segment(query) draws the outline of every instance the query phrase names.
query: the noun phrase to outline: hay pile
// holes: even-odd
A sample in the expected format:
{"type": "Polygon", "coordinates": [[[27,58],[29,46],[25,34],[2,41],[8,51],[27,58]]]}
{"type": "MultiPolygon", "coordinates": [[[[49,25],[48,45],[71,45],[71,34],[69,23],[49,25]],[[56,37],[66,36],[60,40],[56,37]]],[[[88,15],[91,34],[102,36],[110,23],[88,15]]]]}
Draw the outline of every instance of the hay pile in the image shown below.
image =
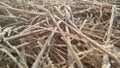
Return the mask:
{"type": "Polygon", "coordinates": [[[60,2],[58,1],[40,1],[34,0],[30,1],[26,0],[7,0],[0,2],[0,68],[115,68],[120,67],[120,62],[119,58],[120,54],[120,22],[119,18],[120,13],[119,10],[119,5],[115,5],[115,3],[108,2],[90,1],[71,1],[65,2],[64,0],[60,2]]]}

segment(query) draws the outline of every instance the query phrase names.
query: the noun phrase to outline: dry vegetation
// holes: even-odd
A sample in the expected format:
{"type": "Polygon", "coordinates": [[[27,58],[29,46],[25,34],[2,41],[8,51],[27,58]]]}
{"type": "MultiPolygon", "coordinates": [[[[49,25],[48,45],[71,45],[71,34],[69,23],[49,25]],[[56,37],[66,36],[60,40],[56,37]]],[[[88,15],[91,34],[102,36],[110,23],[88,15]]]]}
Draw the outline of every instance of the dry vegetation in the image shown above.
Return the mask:
{"type": "Polygon", "coordinates": [[[95,0],[91,1],[83,0],[84,1],[74,0],[73,1],[67,0],[34,0],[1,0],[0,3],[0,68],[120,68],[120,19],[120,8],[119,2],[111,1],[99,1],[95,0]]]}

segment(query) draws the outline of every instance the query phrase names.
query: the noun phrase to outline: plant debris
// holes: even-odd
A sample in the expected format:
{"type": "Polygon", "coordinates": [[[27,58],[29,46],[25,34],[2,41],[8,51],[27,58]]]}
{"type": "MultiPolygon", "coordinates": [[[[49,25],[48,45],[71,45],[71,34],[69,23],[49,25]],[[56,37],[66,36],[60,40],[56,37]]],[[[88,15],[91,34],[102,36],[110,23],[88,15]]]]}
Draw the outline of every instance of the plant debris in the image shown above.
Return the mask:
{"type": "Polygon", "coordinates": [[[61,1],[55,0],[5,0],[1,0],[0,3],[0,68],[119,68],[120,66],[120,22],[120,7],[119,2],[115,1],[111,1],[83,0],[67,0],[59,0],[61,1]]]}

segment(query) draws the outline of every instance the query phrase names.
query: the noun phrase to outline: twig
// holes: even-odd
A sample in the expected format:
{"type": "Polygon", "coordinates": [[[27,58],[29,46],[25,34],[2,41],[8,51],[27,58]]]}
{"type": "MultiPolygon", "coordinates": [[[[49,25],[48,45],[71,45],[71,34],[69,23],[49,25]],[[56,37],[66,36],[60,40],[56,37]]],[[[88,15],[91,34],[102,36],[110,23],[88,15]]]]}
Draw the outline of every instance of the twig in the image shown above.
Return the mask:
{"type": "MultiPolygon", "coordinates": [[[[68,62],[68,68],[73,68],[73,66],[74,66],[72,57],[71,50],[71,48],[73,52],[74,51],[75,52],[73,48],[73,47],[68,45],[67,48],[68,46],[68,60],[67,58],[68,62]]],[[[71,41],[69,36],[67,36],[67,40],[71,45],[71,41]]],[[[66,25],[66,30],[69,35],[69,29],[66,25]]]]}
{"type": "Polygon", "coordinates": [[[26,33],[21,33],[10,37],[3,39],[7,41],[8,41],[21,38],[28,36],[29,36],[33,35],[38,34],[46,29],[40,29],[42,30],[37,30],[28,32],[26,33]]]}
{"type": "MultiPolygon", "coordinates": [[[[63,32],[59,26],[59,25],[56,21],[55,19],[49,11],[45,8],[41,6],[33,4],[35,5],[33,6],[37,6],[36,7],[43,10],[47,12],[53,21],[53,22],[57,27],[61,33],[65,41],[68,46],[72,46],[67,40],[64,33],[63,32]]],[[[80,61],[79,59],[78,61],[78,57],[74,52],[73,50],[72,53],[76,61],[79,68],[83,68],[83,66],[81,62],[80,61]]],[[[32,3],[31,5],[33,5],[32,3]]],[[[72,50],[72,49],[71,48],[71,50],[72,50]]]]}
{"type": "Polygon", "coordinates": [[[107,36],[106,43],[109,44],[110,39],[112,35],[112,28],[114,21],[115,17],[116,13],[115,15],[116,11],[116,7],[117,6],[113,5],[111,13],[111,18],[109,23],[110,25],[107,32],[107,36]]]}
{"type": "Polygon", "coordinates": [[[20,9],[19,9],[11,7],[8,5],[0,1],[0,6],[1,8],[5,8],[13,12],[18,14],[21,13],[25,13],[29,15],[45,15],[47,13],[42,12],[44,13],[32,12],[26,10],[20,9]]]}
{"type": "Polygon", "coordinates": [[[26,19],[14,16],[10,16],[0,15],[0,19],[3,20],[10,20],[19,19],[24,21],[28,21],[26,19]]]}
{"type": "MultiPolygon", "coordinates": [[[[53,21],[53,22],[57,27],[61,33],[64,39],[64,40],[68,46],[73,46],[67,41],[67,37],[66,39],[65,35],[59,26],[55,19],[52,15],[47,9],[43,8],[43,10],[45,10],[50,16],[53,21]]],[[[74,57],[76,61],[79,68],[84,68],[83,65],[79,59],[79,58],[76,54],[72,48],[69,49],[71,50],[74,57]]]]}
{"type": "Polygon", "coordinates": [[[81,31],[83,27],[84,27],[87,21],[88,20],[84,20],[84,21],[80,27],[80,31],[81,31]]]}
{"type": "Polygon", "coordinates": [[[94,40],[90,38],[85,35],[80,31],[79,31],[78,27],[77,29],[71,26],[67,23],[63,21],[63,20],[59,18],[63,23],[73,30],[77,33],[79,37],[82,37],[86,39],[95,45],[92,45],[98,48],[102,51],[107,54],[112,58],[120,65],[120,62],[118,58],[110,52],[106,51],[105,49],[101,47],[101,45],[94,40]]]}
{"type": "Polygon", "coordinates": [[[19,48],[17,49],[22,48],[29,45],[30,44],[31,44],[36,41],[31,41],[33,42],[26,42],[16,46],[16,48],[19,48]]]}
{"type": "Polygon", "coordinates": [[[4,40],[4,42],[14,50],[16,51],[21,61],[25,68],[29,68],[28,67],[25,61],[24,62],[24,57],[23,56],[20,52],[16,47],[11,45],[9,42],[4,40]]]}
{"type": "Polygon", "coordinates": [[[3,49],[0,49],[2,51],[6,53],[13,61],[17,64],[19,68],[24,68],[17,60],[16,58],[9,53],[9,51],[6,51],[8,50],[1,48],[3,49]]]}
{"type": "Polygon", "coordinates": [[[110,68],[111,65],[109,61],[109,57],[106,53],[105,55],[104,53],[103,60],[102,68],[110,68]]]}
{"type": "Polygon", "coordinates": [[[47,47],[49,44],[57,28],[56,29],[55,27],[54,32],[52,32],[50,36],[48,38],[43,46],[42,50],[40,51],[38,56],[33,64],[31,68],[37,68],[40,60],[41,60],[42,57],[44,53],[47,48],[47,47]]]}
{"type": "Polygon", "coordinates": [[[61,17],[65,17],[64,16],[60,10],[60,9],[55,6],[54,7],[57,12],[58,12],[61,17]]]}

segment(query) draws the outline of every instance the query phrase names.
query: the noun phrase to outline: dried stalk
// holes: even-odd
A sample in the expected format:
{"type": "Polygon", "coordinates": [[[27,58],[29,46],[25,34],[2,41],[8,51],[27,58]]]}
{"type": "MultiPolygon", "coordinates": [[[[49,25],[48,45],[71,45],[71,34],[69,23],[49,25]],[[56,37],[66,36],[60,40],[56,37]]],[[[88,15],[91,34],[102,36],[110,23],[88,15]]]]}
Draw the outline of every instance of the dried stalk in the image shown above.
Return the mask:
{"type": "Polygon", "coordinates": [[[109,44],[110,42],[111,37],[112,33],[112,28],[116,14],[116,7],[117,6],[113,5],[111,13],[111,18],[109,23],[110,25],[108,29],[107,34],[106,44],[109,44]]]}
{"type": "MultiPolygon", "coordinates": [[[[68,68],[74,68],[73,60],[72,57],[70,48],[72,48],[72,50],[74,50],[72,46],[67,46],[68,50],[68,60],[67,58],[68,62],[68,68]]],[[[71,42],[70,37],[68,35],[67,40],[70,44],[71,42]]],[[[69,35],[69,29],[66,25],[66,30],[69,35]]]]}
{"type": "Polygon", "coordinates": [[[104,53],[103,60],[102,68],[110,68],[111,65],[109,61],[109,57],[106,53],[105,55],[104,53]]]}
{"type": "Polygon", "coordinates": [[[40,60],[41,60],[42,57],[50,42],[57,28],[55,28],[54,32],[52,32],[50,36],[48,38],[43,46],[43,47],[39,54],[38,55],[38,56],[33,64],[31,68],[37,68],[40,60]]]}
{"type": "Polygon", "coordinates": [[[30,31],[30,32],[18,34],[17,35],[6,38],[5,37],[5,41],[8,41],[21,38],[28,36],[29,36],[33,35],[38,34],[42,31],[44,31],[44,29],[42,29],[40,30],[30,31]]]}
{"type": "Polygon", "coordinates": [[[83,68],[83,65],[79,59],[77,55],[74,51],[71,46],[72,46],[67,40],[67,39],[64,34],[60,27],[59,26],[55,19],[52,15],[48,10],[44,8],[44,10],[46,10],[52,19],[54,23],[57,27],[61,33],[64,39],[64,40],[69,47],[70,45],[70,49],[76,61],[79,68],[83,68]]]}
{"type": "Polygon", "coordinates": [[[23,66],[18,62],[16,58],[9,53],[9,51],[7,51],[7,50],[2,48],[1,50],[0,48],[1,51],[6,53],[18,66],[20,68],[24,68],[24,66],[23,66]]]}
{"type": "Polygon", "coordinates": [[[79,36],[84,38],[88,40],[89,41],[94,44],[94,46],[98,48],[102,51],[107,54],[112,58],[120,65],[120,62],[118,58],[110,52],[109,52],[103,48],[102,49],[101,45],[94,40],[88,37],[80,31],[79,31],[78,27],[77,29],[71,26],[65,22],[61,19],[59,18],[63,23],[76,32],[79,36]]]}
{"type": "Polygon", "coordinates": [[[52,1],[48,2],[48,0],[44,1],[44,5],[39,2],[42,2],[37,0],[31,1],[18,0],[21,2],[15,1],[14,3],[10,3],[14,1],[12,0],[5,0],[4,2],[0,1],[0,20],[1,18],[0,25],[0,48],[1,53],[0,56],[2,63],[0,63],[0,67],[4,68],[8,68],[12,67],[14,68],[18,67],[25,68],[31,67],[31,64],[33,64],[32,67],[35,68],[39,67],[44,68],[42,67],[49,68],[77,68],[75,67],[82,68],[82,67],[89,68],[98,67],[107,68],[111,68],[109,67],[115,68],[120,66],[119,53],[119,34],[120,36],[119,26],[120,24],[116,22],[120,22],[119,21],[118,17],[116,17],[116,13],[118,14],[117,16],[119,16],[120,13],[115,10],[119,10],[118,6],[113,7],[111,6],[115,6],[108,2],[105,3],[97,1],[83,1],[73,0],[69,2],[62,0],[64,1],[56,1],[58,2],[52,1]],[[51,35],[45,33],[50,33],[55,35],[51,37],[51,35]],[[15,64],[10,62],[18,62],[15,64]],[[5,48],[6,52],[4,50],[5,48]],[[9,52],[9,54],[6,53],[9,52]],[[105,42],[104,40],[105,37],[105,42]],[[118,45],[117,47],[115,46],[118,45]]]}

